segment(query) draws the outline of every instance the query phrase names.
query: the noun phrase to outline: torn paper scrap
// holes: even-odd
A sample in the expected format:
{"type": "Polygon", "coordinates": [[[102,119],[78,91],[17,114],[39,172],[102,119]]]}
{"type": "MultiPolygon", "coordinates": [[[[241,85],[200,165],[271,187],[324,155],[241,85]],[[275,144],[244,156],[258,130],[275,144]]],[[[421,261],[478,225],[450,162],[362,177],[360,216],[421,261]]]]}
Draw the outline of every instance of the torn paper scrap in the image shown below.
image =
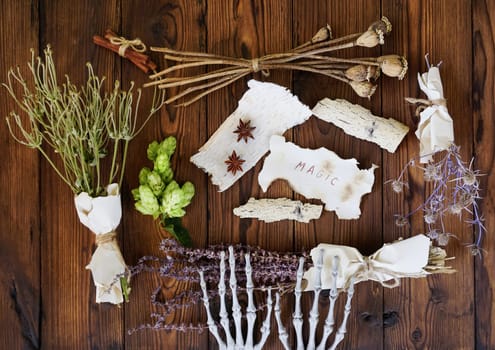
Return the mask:
{"type": "Polygon", "coordinates": [[[122,213],[119,189],[118,184],[112,184],[107,187],[107,196],[91,197],[85,191],[75,197],[75,205],[80,222],[93,232],[96,236],[97,247],[93,254],[90,262],[86,268],[91,270],[95,286],[97,287],[96,298],[96,303],[107,302],[115,304],[119,304],[124,302],[120,279],[126,271],[126,265],[123,258],[117,241],[115,232],[121,220],[122,213]]]}
{"type": "MultiPolygon", "coordinates": [[[[420,119],[417,130],[415,134],[420,142],[420,162],[425,163],[432,160],[433,153],[448,149],[450,145],[454,142],[454,136],[453,121],[446,106],[446,101],[444,97],[442,83],[438,66],[429,67],[429,71],[422,74],[418,74],[418,82],[421,89],[428,97],[428,102],[423,104],[425,108],[420,112],[420,119]]],[[[409,99],[416,102],[422,100],[409,99]]]]}
{"type": "Polygon", "coordinates": [[[335,211],[339,219],[357,219],[360,215],[360,202],[363,195],[371,192],[374,181],[374,169],[378,166],[374,165],[369,169],[361,170],[357,167],[358,162],[354,159],[341,159],[336,153],[324,148],[314,149],[304,149],[290,142],[285,142],[285,137],[274,135],[270,141],[270,153],[265,159],[263,167],[258,177],[258,181],[262,189],[266,191],[270,184],[277,179],[284,179],[288,181],[293,190],[303,195],[307,198],[314,198],[322,200],[325,204],[325,210],[335,211]]]}
{"type": "Polygon", "coordinates": [[[218,186],[220,192],[226,190],[255,165],[268,150],[270,137],[275,134],[282,134],[287,130],[306,121],[312,114],[310,109],[303,104],[284,87],[271,83],[266,83],[253,80],[248,81],[249,89],[240,100],[237,108],[191,159],[194,164],[211,175],[211,180],[213,184],[218,186]]]}
{"type": "Polygon", "coordinates": [[[369,110],[359,105],[351,103],[342,99],[333,100],[325,97],[323,100],[319,101],[312,111],[315,116],[340,128],[347,134],[363,140],[369,141],[377,144],[391,153],[395,152],[397,148],[407,134],[409,130],[407,126],[391,118],[384,118],[373,115],[369,110]]]}
{"type": "Polygon", "coordinates": [[[233,210],[234,214],[242,218],[256,218],[267,223],[285,220],[295,220],[300,222],[307,223],[313,219],[318,219],[321,215],[323,207],[320,205],[315,205],[307,203],[303,204],[301,201],[288,199],[289,198],[265,199],[260,199],[250,198],[247,203],[233,210]]]}
{"type": "MultiPolygon", "coordinates": [[[[443,256],[442,261],[430,261],[430,249],[439,249],[431,246],[431,240],[423,234],[419,234],[410,238],[387,244],[370,256],[365,257],[355,248],[347,246],[327,244],[321,243],[310,251],[311,256],[314,262],[323,250],[323,267],[321,271],[321,289],[331,289],[333,285],[333,259],[338,256],[339,264],[336,284],[338,289],[348,289],[352,279],[355,283],[370,280],[376,281],[389,288],[395,287],[400,284],[399,278],[417,278],[424,277],[431,273],[451,273],[456,271],[444,265],[445,261],[446,255],[443,256]],[[443,265],[442,268],[437,269],[435,265],[443,265]]],[[[315,267],[310,267],[302,277],[308,281],[304,291],[314,290],[314,283],[315,279],[313,275],[316,271],[315,267]]]]}

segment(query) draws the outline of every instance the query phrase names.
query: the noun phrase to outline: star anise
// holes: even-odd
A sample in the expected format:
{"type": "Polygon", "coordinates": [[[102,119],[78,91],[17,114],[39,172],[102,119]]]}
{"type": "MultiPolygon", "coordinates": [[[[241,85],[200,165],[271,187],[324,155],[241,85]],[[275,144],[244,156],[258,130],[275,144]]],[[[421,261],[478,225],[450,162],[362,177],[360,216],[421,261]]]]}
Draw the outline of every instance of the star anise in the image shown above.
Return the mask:
{"type": "Polygon", "coordinates": [[[249,120],[245,122],[241,119],[240,118],[237,128],[237,129],[233,132],[238,134],[237,142],[239,142],[243,138],[246,143],[248,142],[248,138],[250,138],[254,139],[254,137],[252,134],[252,130],[256,129],[256,127],[254,127],[250,126],[251,121],[249,120]]]}
{"type": "Polygon", "coordinates": [[[233,175],[235,175],[237,171],[243,172],[242,165],[245,161],[238,156],[234,150],[232,153],[225,162],[228,165],[227,170],[228,172],[232,172],[233,175]]]}

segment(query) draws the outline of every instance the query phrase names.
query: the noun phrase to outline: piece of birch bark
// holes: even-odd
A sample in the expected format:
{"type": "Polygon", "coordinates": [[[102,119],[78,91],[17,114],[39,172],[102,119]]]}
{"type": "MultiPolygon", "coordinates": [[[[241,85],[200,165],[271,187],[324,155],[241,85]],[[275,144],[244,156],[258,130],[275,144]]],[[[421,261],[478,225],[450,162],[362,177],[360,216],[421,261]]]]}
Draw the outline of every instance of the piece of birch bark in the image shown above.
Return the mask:
{"type": "Polygon", "coordinates": [[[374,169],[378,166],[374,165],[369,169],[360,170],[357,166],[357,159],[342,159],[335,153],[323,147],[315,150],[302,148],[290,142],[286,142],[283,136],[274,135],[270,140],[270,153],[265,159],[263,167],[258,177],[258,181],[263,191],[266,191],[270,184],[277,179],[283,179],[288,181],[293,190],[303,195],[307,198],[321,199],[325,204],[325,209],[329,211],[335,211],[339,219],[357,219],[360,215],[360,202],[363,195],[370,192],[374,182],[374,169]]]}
{"type": "Polygon", "coordinates": [[[299,101],[289,90],[281,86],[271,83],[260,82],[255,80],[248,81],[249,89],[240,100],[238,107],[224,122],[210,138],[190,160],[197,166],[210,174],[212,183],[218,186],[220,192],[226,190],[255,165],[268,150],[270,137],[275,134],[280,135],[289,129],[306,121],[312,114],[310,109],[299,101]],[[251,131],[254,138],[247,138],[247,143],[243,139],[237,141],[238,134],[234,133],[241,119],[244,123],[250,121],[250,126],[256,128],[251,131]],[[242,171],[238,171],[234,174],[228,171],[225,161],[229,158],[233,151],[244,160],[242,164],[242,171]]]}
{"type": "Polygon", "coordinates": [[[318,219],[321,215],[323,207],[320,205],[315,205],[307,203],[303,204],[301,201],[288,199],[289,198],[265,199],[260,199],[250,198],[247,203],[233,210],[234,214],[242,218],[255,218],[269,223],[284,220],[295,220],[300,222],[307,223],[313,219],[318,219]]]}
{"type": "Polygon", "coordinates": [[[359,105],[351,103],[342,99],[333,100],[328,98],[325,98],[318,102],[312,111],[315,116],[340,128],[346,133],[357,138],[375,143],[384,149],[391,153],[395,152],[400,143],[407,134],[409,130],[407,126],[391,118],[384,118],[374,115],[367,109],[359,105]]]}

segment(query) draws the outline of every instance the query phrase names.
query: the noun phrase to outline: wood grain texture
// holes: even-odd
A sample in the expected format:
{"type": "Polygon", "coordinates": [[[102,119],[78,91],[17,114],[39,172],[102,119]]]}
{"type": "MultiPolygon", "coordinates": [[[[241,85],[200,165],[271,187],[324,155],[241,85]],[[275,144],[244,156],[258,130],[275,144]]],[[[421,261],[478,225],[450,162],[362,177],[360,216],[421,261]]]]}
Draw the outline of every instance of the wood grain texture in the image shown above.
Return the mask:
{"type": "MultiPolygon", "coordinates": [[[[361,205],[362,214],[358,220],[338,220],[334,213],[324,212],[321,219],[307,225],[296,224],[295,241],[297,250],[310,249],[320,242],[351,245],[356,247],[364,254],[368,254],[380,247],[382,243],[382,232],[380,215],[382,203],[381,199],[381,149],[359,141],[329,123],[312,118],[308,122],[296,128],[294,138],[296,143],[304,147],[314,148],[325,147],[335,152],[342,158],[357,158],[361,168],[369,168],[373,163],[380,167],[375,172],[375,182],[372,193],[364,196],[361,205]]],[[[379,2],[356,1],[298,1],[294,2],[295,46],[299,45],[311,38],[317,30],[329,23],[336,37],[365,31],[371,23],[380,18],[379,2]]],[[[348,328],[360,336],[345,338],[341,348],[361,349],[381,348],[382,336],[381,318],[382,310],[382,287],[375,283],[365,283],[357,286],[348,328]]],[[[380,115],[380,91],[376,92],[371,101],[360,98],[344,83],[313,74],[295,73],[294,86],[296,95],[300,96],[301,100],[312,108],[323,98],[344,98],[353,103],[358,103],[369,109],[375,114],[380,115]]],[[[372,49],[351,49],[339,54],[348,57],[368,57],[379,53],[378,48],[372,49]]]]}
{"type": "MultiPolygon", "coordinates": [[[[383,50],[402,52],[409,58],[409,73],[405,82],[383,85],[383,113],[408,123],[414,131],[417,126],[410,123],[414,108],[406,106],[402,98],[406,96],[421,96],[417,83],[417,73],[427,71],[424,55],[428,52],[431,65],[444,61],[440,69],[449,111],[454,120],[455,141],[462,149],[463,159],[470,160],[472,147],[472,123],[469,117],[471,109],[470,87],[471,83],[471,35],[467,28],[471,28],[471,3],[467,1],[450,2],[446,1],[432,1],[411,2],[383,1],[383,13],[391,17],[393,26],[401,29],[392,33],[393,37],[383,50]],[[461,54],[452,54],[452,44],[444,39],[449,36],[455,38],[455,50],[461,54]]],[[[458,273],[448,276],[435,276],[420,280],[405,281],[400,288],[384,291],[384,310],[387,315],[396,313],[399,322],[385,329],[385,348],[474,349],[474,297],[472,285],[473,277],[473,260],[464,244],[472,241],[472,229],[456,217],[447,216],[444,221],[447,230],[454,230],[459,239],[451,242],[447,248],[448,255],[457,257],[452,264],[458,273]],[[460,288],[452,288],[453,284],[460,288]]],[[[385,241],[390,241],[427,231],[421,212],[414,216],[410,227],[402,230],[394,226],[393,214],[410,212],[426,199],[431,190],[425,185],[420,172],[411,172],[412,194],[396,195],[388,185],[384,190],[384,209],[383,213],[385,241]]],[[[417,140],[411,134],[405,145],[394,155],[384,155],[385,179],[397,177],[407,160],[417,156],[419,149],[417,140]]]]}
{"type": "MultiPolygon", "coordinates": [[[[402,100],[406,96],[421,97],[415,75],[425,70],[424,54],[429,52],[432,64],[444,60],[441,70],[448,107],[454,119],[456,141],[465,159],[476,156],[476,168],[488,176],[482,177],[484,215],[488,232],[483,246],[488,252],[482,260],[472,258],[463,243],[472,241],[473,230],[455,218],[446,223],[460,239],[447,246],[458,274],[406,281],[392,291],[374,283],[358,284],[342,349],[495,349],[494,325],[495,321],[495,267],[493,230],[495,226],[494,124],[495,116],[495,4],[488,0],[385,0],[377,1],[355,0],[236,0],[138,0],[0,1],[0,76],[4,82],[8,67],[19,64],[25,73],[31,46],[39,51],[48,43],[52,45],[60,78],[66,73],[78,84],[86,80],[85,61],[92,62],[98,75],[105,75],[108,83],[118,78],[126,88],[132,79],[139,87],[148,78],[128,62],[92,44],[91,37],[110,28],[130,38],[139,37],[148,45],[250,58],[287,50],[308,40],[322,25],[330,24],[336,36],[362,31],[383,14],[391,20],[394,29],[381,48],[347,50],[340,54],[349,57],[396,53],[407,56],[410,71],[403,82],[382,76],[379,89],[370,101],[361,99],[342,83],[311,74],[273,71],[268,78],[256,73],[254,78],[274,82],[290,88],[311,109],[322,97],[344,98],[370,109],[376,115],[395,118],[415,130],[414,110],[402,100]]],[[[73,206],[73,195],[37,153],[14,142],[4,125],[0,130],[1,161],[0,172],[0,308],[0,349],[217,349],[209,334],[144,331],[128,336],[127,330],[151,321],[149,313],[161,310],[151,305],[150,294],[157,285],[162,285],[166,297],[191,286],[164,280],[153,274],[141,274],[133,280],[131,302],[120,308],[96,304],[90,272],[84,269],[94,249],[94,236],[80,224],[73,206]]],[[[192,181],[198,190],[184,220],[197,247],[223,242],[246,243],[280,251],[307,251],[320,242],[353,245],[364,254],[372,253],[385,242],[425,231],[422,215],[415,216],[409,228],[396,228],[392,215],[417,208],[427,192],[419,170],[408,173],[413,185],[402,197],[381,183],[397,176],[405,162],[418,154],[419,143],[411,131],[393,155],[376,146],[349,136],[335,126],[313,118],[283,135],[305,148],[327,147],[345,158],[355,157],[363,168],[378,164],[373,192],[363,198],[361,219],[352,221],[337,220],[334,213],[324,212],[321,219],[306,224],[289,222],[265,223],[236,217],[231,210],[253,197],[274,198],[280,196],[305,200],[292,192],[286,182],[278,181],[264,194],[256,182],[261,163],[227,191],[219,194],[203,172],[190,163],[189,159],[236,107],[250,76],[186,108],[165,107],[130,145],[128,165],[122,190],[123,218],[118,235],[126,262],[133,265],[143,255],[160,255],[158,245],[165,235],[150,218],[135,212],[130,190],[137,186],[139,169],[149,165],[145,149],[150,142],[174,134],[179,142],[173,164],[178,182],[192,181]]],[[[191,310],[179,311],[169,318],[176,322],[205,322],[201,304],[191,310]]],[[[294,338],[289,322],[294,301],[283,298],[283,316],[292,342],[294,338]]],[[[0,94],[0,112],[3,117],[14,107],[3,90],[0,94]]],[[[281,349],[274,321],[266,349],[281,349]]],[[[151,101],[152,89],[143,90],[142,117],[151,101]]],[[[312,297],[304,295],[304,309],[307,313],[312,297]]],[[[163,68],[162,56],[154,55],[154,60],[163,68]]],[[[320,312],[329,305],[322,297],[320,312]]],[[[342,309],[344,300],[339,300],[338,309],[342,309]]]]}
{"type": "MultiPolygon", "coordinates": [[[[135,264],[142,255],[162,256],[158,248],[161,241],[167,234],[156,226],[151,217],[145,217],[135,210],[130,190],[138,186],[138,175],[140,168],[151,165],[146,156],[147,145],[154,140],[160,141],[173,134],[177,140],[177,148],[173,158],[173,166],[175,177],[179,184],[189,180],[195,185],[196,193],[184,219],[184,225],[188,227],[195,246],[205,246],[207,230],[206,216],[207,180],[203,173],[188,160],[206,140],[206,119],[205,102],[201,101],[187,108],[177,108],[173,106],[166,106],[151,121],[129,149],[129,154],[135,154],[129,161],[129,170],[126,175],[127,211],[130,215],[124,219],[124,227],[126,235],[125,246],[126,257],[129,264],[135,264]]],[[[148,46],[171,47],[178,50],[205,51],[206,37],[204,20],[206,7],[205,1],[148,1],[143,8],[143,1],[123,1],[122,33],[131,38],[140,37],[148,46]]],[[[174,281],[162,281],[154,275],[144,274],[136,277],[136,285],[144,285],[148,288],[134,288],[132,297],[134,302],[126,305],[125,310],[126,319],[125,328],[129,329],[150,322],[150,312],[161,312],[160,308],[151,307],[150,298],[152,290],[159,285],[163,285],[164,297],[172,297],[178,292],[191,287],[184,283],[178,283],[174,281]]],[[[167,348],[188,349],[197,349],[208,342],[208,334],[168,332],[142,331],[126,337],[126,348],[133,349],[159,348],[166,344],[167,348]]],[[[205,322],[200,304],[198,307],[177,312],[170,320],[178,323],[205,322]]],[[[123,83],[133,80],[140,86],[149,79],[134,68],[124,69],[123,83]]],[[[148,88],[143,91],[143,118],[151,103],[154,89],[148,88]]],[[[163,57],[157,55],[152,57],[163,67],[163,57]]]]}
{"type": "MultiPolygon", "coordinates": [[[[41,188],[41,281],[43,317],[41,327],[42,336],[41,341],[42,348],[51,349],[67,349],[71,348],[92,349],[107,349],[118,348],[123,341],[122,327],[123,319],[123,310],[106,304],[99,305],[95,304],[95,290],[89,270],[85,269],[95,248],[94,235],[79,222],[74,206],[74,195],[46,162],[42,160],[40,182],[41,188]]],[[[120,77],[118,61],[114,55],[108,55],[93,44],[91,38],[96,33],[103,33],[108,26],[118,26],[118,16],[119,0],[102,2],[89,0],[72,2],[62,1],[40,1],[40,46],[51,44],[59,78],[68,73],[72,82],[78,85],[85,83],[87,78],[86,62],[92,61],[96,74],[107,77],[107,89],[115,79],[120,77]]]]}
{"type": "MultiPolygon", "coordinates": [[[[0,130],[0,143],[2,147],[0,154],[0,176],[1,182],[0,201],[1,205],[0,212],[0,322],[4,326],[0,328],[0,349],[37,349],[40,345],[40,319],[41,315],[40,304],[40,225],[39,210],[40,206],[39,187],[39,156],[35,151],[26,149],[11,138],[8,128],[3,124],[0,130]]],[[[1,82],[6,81],[8,69],[20,64],[22,73],[26,78],[29,74],[26,63],[31,60],[29,49],[38,47],[38,2],[25,1],[7,2],[3,0],[0,4],[0,11],[3,15],[0,24],[1,42],[0,49],[0,72],[1,82]],[[21,18],[17,17],[19,13],[26,14],[21,18]],[[15,37],[16,41],[8,40],[15,37]]],[[[5,117],[16,107],[4,88],[0,92],[0,116],[5,117]]],[[[24,115],[22,120],[27,121],[24,115]]]]}
{"type": "MultiPolygon", "coordinates": [[[[484,248],[489,252],[495,250],[495,241],[491,236],[495,226],[495,192],[494,154],[495,146],[494,138],[495,126],[495,106],[494,102],[495,90],[495,80],[493,72],[495,72],[495,3],[491,1],[485,1],[475,0],[473,4],[473,31],[472,35],[473,55],[473,76],[472,89],[474,128],[474,141],[476,161],[476,167],[486,176],[482,178],[482,187],[486,190],[481,194],[484,198],[482,208],[486,222],[487,234],[484,240],[484,248]]],[[[475,332],[477,349],[495,349],[495,299],[494,295],[495,285],[495,257],[489,253],[484,255],[483,259],[475,259],[475,289],[476,315],[475,332]]]]}

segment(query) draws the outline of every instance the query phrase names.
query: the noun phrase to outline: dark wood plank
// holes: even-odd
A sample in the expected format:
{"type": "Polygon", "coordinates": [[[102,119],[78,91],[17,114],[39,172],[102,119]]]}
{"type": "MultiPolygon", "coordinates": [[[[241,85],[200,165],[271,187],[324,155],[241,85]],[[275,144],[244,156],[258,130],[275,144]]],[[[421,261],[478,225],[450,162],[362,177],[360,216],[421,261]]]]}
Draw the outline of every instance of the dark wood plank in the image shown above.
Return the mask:
{"type": "Polygon", "coordinates": [[[495,226],[495,197],[494,190],[495,186],[494,157],[495,144],[493,136],[495,129],[495,112],[493,100],[495,93],[495,81],[493,73],[495,69],[495,2],[476,0],[473,4],[473,76],[473,93],[474,139],[476,162],[476,167],[484,174],[489,174],[482,178],[481,184],[484,189],[482,196],[484,197],[482,209],[486,220],[487,235],[482,247],[486,250],[482,259],[475,259],[475,290],[476,322],[475,326],[476,344],[476,349],[488,349],[495,348],[495,299],[493,293],[495,289],[495,258],[493,253],[495,249],[495,241],[492,234],[495,226]]]}
{"type": "MultiPolygon", "coordinates": [[[[126,255],[130,264],[136,263],[137,259],[144,255],[162,255],[158,249],[160,242],[165,236],[149,216],[145,217],[136,211],[129,191],[138,186],[138,172],[144,166],[151,166],[146,157],[146,146],[153,140],[161,140],[170,135],[177,137],[177,149],[173,159],[175,177],[180,184],[187,180],[194,182],[196,194],[191,205],[187,209],[184,224],[189,230],[195,246],[202,246],[206,245],[207,229],[207,219],[206,198],[207,180],[203,172],[192,164],[189,159],[206,140],[206,108],[204,100],[186,108],[170,106],[164,107],[158,115],[152,119],[143,132],[133,143],[129,150],[129,167],[126,176],[126,217],[124,222],[126,255]]],[[[205,21],[206,1],[195,2],[179,0],[181,1],[148,1],[144,7],[142,1],[124,1],[122,9],[123,16],[122,33],[129,37],[139,37],[149,46],[169,47],[180,50],[195,51],[205,51],[206,33],[205,21]]],[[[198,349],[208,345],[208,333],[198,334],[194,332],[189,333],[143,331],[126,337],[125,348],[134,349],[143,348],[198,349]]],[[[153,289],[163,282],[157,275],[143,274],[135,279],[131,303],[125,307],[125,328],[131,328],[150,321],[150,313],[161,311],[151,307],[150,296],[153,289]]],[[[205,322],[206,318],[202,316],[202,305],[196,307],[180,310],[169,319],[175,323],[205,322]]],[[[131,79],[140,85],[148,80],[140,71],[124,64],[123,80],[126,85],[131,79]]],[[[188,284],[167,281],[165,297],[173,297],[175,294],[190,288],[188,284]]],[[[150,105],[153,93],[153,88],[143,89],[143,117],[146,108],[150,105]]],[[[161,55],[154,55],[155,60],[162,69],[166,65],[161,55]]]]}
{"type": "MultiPolygon", "coordinates": [[[[449,110],[454,120],[455,136],[456,143],[461,146],[463,158],[469,161],[472,147],[471,88],[471,39],[470,35],[471,21],[471,3],[467,1],[429,1],[413,2],[382,1],[384,14],[390,16],[395,29],[393,37],[384,48],[388,52],[394,51],[404,53],[409,59],[409,72],[405,81],[400,83],[392,82],[383,85],[383,115],[396,118],[410,125],[414,131],[416,126],[412,123],[413,109],[405,105],[403,97],[421,95],[417,83],[417,73],[426,71],[424,53],[430,53],[430,63],[435,64],[442,60],[441,73],[449,110]],[[455,38],[454,46],[447,38],[455,38]]],[[[398,315],[398,322],[385,329],[385,349],[405,348],[458,349],[474,349],[474,326],[473,261],[469,251],[462,243],[472,241],[472,229],[455,218],[446,217],[446,226],[460,239],[450,243],[447,249],[448,254],[457,258],[451,264],[459,271],[453,275],[436,276],[426,279],[403,281],[401,287],[384,291],[384,311],[389,315],[398,315]]],[[[395,213],[407,212],[417,207],[425,198],[427,191],[423,184],[422,175],[418,171],[410,173],[414,183],[407,197],[398,196],[387,186],[384,190],[384,240],[388,241],[425,232],[426,228],[421,214],[416,215],[409,230],[395,227],[393,217],[395,213]]],[[[404,143],[394,155],[384,153],[384,179],[390,179],[398,176],[403,165],[411,158],[418,155],[419,145],[412,132],[404,143]]]]}
{"type": "MultiPolygon", "coordinates": [[[[66,185],[60,180],[44,160],[41,165],[41,212],[42,230],[41,253],[41,276],[43,317],[41,326],[42,336],[42,347],[47,349],[78,348],[105,349],[118,348],[123,341],[122,322],[123,310],[112,305],[95,303],[95,290],[89,270],[85,270],[95,246],[93,234],[79,222],[74,206],[74,196],[66,185]]],[[[40,21],[41,45],[51,44],[54,52],[54,58],[59,77],[68,74],[73,82],[79,85],[86,82],[87,74],[85,63],[89,61],[93,63],[96,74],[107,76],[107,88],[119,75],[119,62],[114,55],[95,46],[92,42],[92,35],[103,32],[109,26],[117,27],[119,20],[119,10],[120,4],[119,0],[101,2],[88,0],[71,2],[63,1],[42,1],[40,21]]]]}
{"type": "MultiPolygon", "coordinates": [[[[3,326],[0,330],[0,349],[35,349],[40,347],[40,255],[39,187],[39,154],[14,141],[3,119],[0,131],[0,144],[3,150],[0,154],[1,165],[0,170],[0,203],[2,203],[0,213],[0,305],[0,322],[3,326]]],[[[19,1],[11,2],[1,1],[0,6],[0,30],[2,34],[0,49],[0,78],[3,83],[7,80],[7,72],[10,67],[20,66],[25,79],[29,78],[29,72],[26,63],[31,60],[30,48],[38,48],[38,1],[19,1]]],[[[2,88],[0,94],[0,116],[5,117],[13,110],[19,111],[6,91],[2,88]]],[[[27,121],[26,115],[21,115],[23,121],[27,121]]]]}
{"type": "MultiPolygon", "coordinates": [[[[375,182],[372,193],[363,198],[361,205],[362,216],[357,220],[338,220],[334,213],[324,212],[320,219],[309,225],[297,224],[295,234],[296,250],[310,249],[321,242],[354,246],[364,254],[369,254],[382,245],[381,211],[381,169],[376,169],[375,174],[375,182]]],[[[328,23],[332,28],[335,37],[363,31],[374,21],[380,18],[379,3],[364,1],[300,1],[294,3],[295,46],[305,42],[321,27],[328,23]]],[[[382,306],[382,287],[374,283],[364,283],[357,286],[348,327],[348,336],[340,347],[354,349],[381,348],[382,340],[381,320],[382,306]]],[[[332,125],[313,118],[295,130],[295,139],[298,144],[304,147],[314,148],[325,147],[335,152],[342,158],[356,158],[363,168],[368,168],[373,163],[381,166],[381,152],[379,148],[357,140],[347,135],[332,125]]],[[[376,113],[380,114],[380,91],[377,91],[370,101],[357,97],[353,91],[343,83],[311,74],[296,73],[294,83],[295,93],[312,108],[323,97],[344,98],[372,109],[376,113]]],[[[379,54],[379,48],[346,50],[341,54],[346,57],[366,57],[379,54]]]]}
{"type": "MultiPolygon", "coordinates": [[[[254,58],[271,53],[283,52],[290,49],[292,44],[292,3],[288,0],[276,1],[253,1],[243,0],[236,2],[226,1],[209,1],[207,21],[208,31],[208,52],[235,57],[254,58]]],[[[257,177],[262,165],[261,161],[256,167],[243,176],[237,183],[223,193],[219,193],[213,185],[208,184],[208,206],[210,213],[208,242],[213,243],[223,242],[232,243],[242,242],[272,250],[293,251],[293,224],[288,221],[267,224],[254,219],[240,219],[232,214],[232,209],[243,204],[251,197],[262,198],[292,197],[292,191],[287,185],[279,182],[272,185],[265,194],[259,188],[257,177]]],[[[233,85],[213,94],[207,98],[208,112],[208,132],[210,136],[237,107],[237,102],[247,89],[246,83],[251,77],[261,81],[263,75],[259,74],[240,80],[233,85]]],[[[289,72],[272,71],[265,80],[291,88],[291,76],[289,72]]],[[[275,330],[276,324],[272,322],[272,333],[267,342],[266,347],[272,349],[282,349],[275,330]]],[[[285,305],[290,306],[290,300],[284,300],[285,305]]],[[[291,131],[286,134],[291,138],[291,131]]],[[[265,299],[257,299],[258,303],[265,299]]]]}

